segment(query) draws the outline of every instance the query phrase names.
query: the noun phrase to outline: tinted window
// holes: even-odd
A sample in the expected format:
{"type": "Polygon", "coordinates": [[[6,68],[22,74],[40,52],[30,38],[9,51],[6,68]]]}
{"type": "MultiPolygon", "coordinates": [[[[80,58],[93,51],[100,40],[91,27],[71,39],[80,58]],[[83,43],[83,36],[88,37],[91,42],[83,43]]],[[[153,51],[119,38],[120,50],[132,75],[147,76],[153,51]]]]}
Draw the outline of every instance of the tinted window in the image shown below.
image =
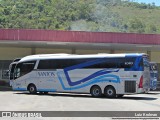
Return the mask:
{"type": "Polygon", "coordinates": [[[134,66],[136,58],[132,57],[127,57],[129,58],[121,58],[117,59],[118,67],[119,68],[130,68],[134,66]]]}
{"type": "Polygon", "coordinates": [[[62,59],[46,60],[40,60],[38,67],[38,69],[63,69],[67,67],[70,67],[76,65],[81,64],[80,66],[83,68],[129,68],[133,67],[135,62],[136,58],[132,58],[133,57],[129,58],[96,58],[80,59],[62,59]]]}
{"type": "Polygon", "coordinates": [[[139,66],[143,68],[143,60],[142,58],[139,64],[139,66]]]}
{"type": "Polygon", "coordinates": [[[34,68],[36,61],[28,61],[30,62],[25,62],[17,64],[16,68],[14,72],[15,74],[15,78],[21,77],[22,76],[32,71],[34,68]]]}
{"type": "Polygon", "coordinates": [[[135,58],[107,58],[103,59],[103,61],[101,63],[90,66],[88,67],[91,68],[129,68],[133,67],[135,62],[135,58]]]}
{"type": "Polygon", "coordinates": [[[16,64],[12,64],[10,71],[10,79],[11,81],[14,77],[14,71],[16,64]]]}
{"type": "Polygon", "coordinates": [[[55,59],[53,60],[40,60],[39,62],[38,69],[61,69],[75,65],[89,61],[86,59],[55,59]]]}
{"type": "MultiPolygon", "coordinates": [[[[86,67],[89,68],[117,68],[118,66],[117,67],[118,63],[117,65],[117,59],[115,58],[102,58],[104,59],[99,59],[100,61],[102,62],[86,67]]],[[[98,60],[98,59],[97,59],[97,60],[98,60]]]]}

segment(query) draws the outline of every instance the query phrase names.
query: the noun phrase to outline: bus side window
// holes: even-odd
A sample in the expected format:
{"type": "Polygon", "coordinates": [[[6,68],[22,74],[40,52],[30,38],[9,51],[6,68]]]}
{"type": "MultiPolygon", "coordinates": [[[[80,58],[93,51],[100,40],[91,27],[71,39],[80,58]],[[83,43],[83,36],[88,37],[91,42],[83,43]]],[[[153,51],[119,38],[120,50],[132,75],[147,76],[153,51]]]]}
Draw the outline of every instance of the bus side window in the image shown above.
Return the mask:
{"type": "Polygon", "coordinates": [[[20,78],[20,73],[21,63],[17,64],[16,68],[14,70],[14,79],[18,78],[19,76],[20,78]]]}
{"type": "Polygon", "coordinates": [[[10,80],[13,80],[14,78],[14,71],[16,64],[12,64],[9,72],[9,76],[10,80]]]}
{"type": "Polygon", "coordinates": [[[17,78],[20,77],[20,68],[17,68],[16,71],[16,76],[17,78]]]}
{"type": "Polygon", "coordinates": [[[135,62],[136,58],[132,57],[127,57],[129,58],[119,58],[118,61],[118,67],[120,68],[124,68],[126,70],[130,70],[135,69],[135,62]]]}

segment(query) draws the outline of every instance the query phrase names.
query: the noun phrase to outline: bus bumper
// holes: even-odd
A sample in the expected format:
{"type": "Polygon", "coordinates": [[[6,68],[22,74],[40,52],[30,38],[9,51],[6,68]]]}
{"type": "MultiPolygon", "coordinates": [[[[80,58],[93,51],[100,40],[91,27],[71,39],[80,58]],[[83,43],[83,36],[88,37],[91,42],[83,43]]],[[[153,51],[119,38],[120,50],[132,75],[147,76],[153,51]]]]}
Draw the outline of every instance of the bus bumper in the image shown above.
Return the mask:
{"type": "Polygon", "coordinates": [[[139,88],[137,91],[137,93],[148,93],[150,90],[150,88],[139,88]]]}

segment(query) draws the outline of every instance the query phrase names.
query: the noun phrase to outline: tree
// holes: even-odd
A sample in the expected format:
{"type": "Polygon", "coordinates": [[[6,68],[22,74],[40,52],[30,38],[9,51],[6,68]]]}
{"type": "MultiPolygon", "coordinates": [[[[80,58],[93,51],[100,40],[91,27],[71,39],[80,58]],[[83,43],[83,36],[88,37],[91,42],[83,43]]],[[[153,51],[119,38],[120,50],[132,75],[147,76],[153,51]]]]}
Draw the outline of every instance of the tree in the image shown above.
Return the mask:
{"type": "Polygon", "coordinates": [[[144,33],[145,32],[145,28],[146,26],[140,19],[136,18],[129,20],[128,26],[129,32],[131,32],[144,33]]]}
{"type": "Polygon", "coordinates": [[[146,32],[149,33],[156,33],[157,31],[157,27],[153,24],[151,24],[146,27],[146,32]]]}

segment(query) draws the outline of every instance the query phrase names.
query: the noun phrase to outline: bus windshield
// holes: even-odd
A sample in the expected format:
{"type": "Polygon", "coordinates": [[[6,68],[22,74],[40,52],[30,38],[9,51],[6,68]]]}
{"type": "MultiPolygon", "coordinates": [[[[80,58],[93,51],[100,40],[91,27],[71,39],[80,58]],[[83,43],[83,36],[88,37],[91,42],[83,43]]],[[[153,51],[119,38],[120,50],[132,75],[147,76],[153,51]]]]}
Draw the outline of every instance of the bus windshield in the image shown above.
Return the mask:
{"type": "Polygon", "coordinates": [[[14,79],[18,78],[32,71],[34,68],[36,61],[31,61],[27,62],[19,63],[15,66],[17,67],[14,69],[14,79]]]}
{"type": "Polygon", "coordinates": [[[9,79],[12,80],[14,79],[14,71],[16,64],[15,62],[15,64],[11,64],[10,67],[9,79]]]}

